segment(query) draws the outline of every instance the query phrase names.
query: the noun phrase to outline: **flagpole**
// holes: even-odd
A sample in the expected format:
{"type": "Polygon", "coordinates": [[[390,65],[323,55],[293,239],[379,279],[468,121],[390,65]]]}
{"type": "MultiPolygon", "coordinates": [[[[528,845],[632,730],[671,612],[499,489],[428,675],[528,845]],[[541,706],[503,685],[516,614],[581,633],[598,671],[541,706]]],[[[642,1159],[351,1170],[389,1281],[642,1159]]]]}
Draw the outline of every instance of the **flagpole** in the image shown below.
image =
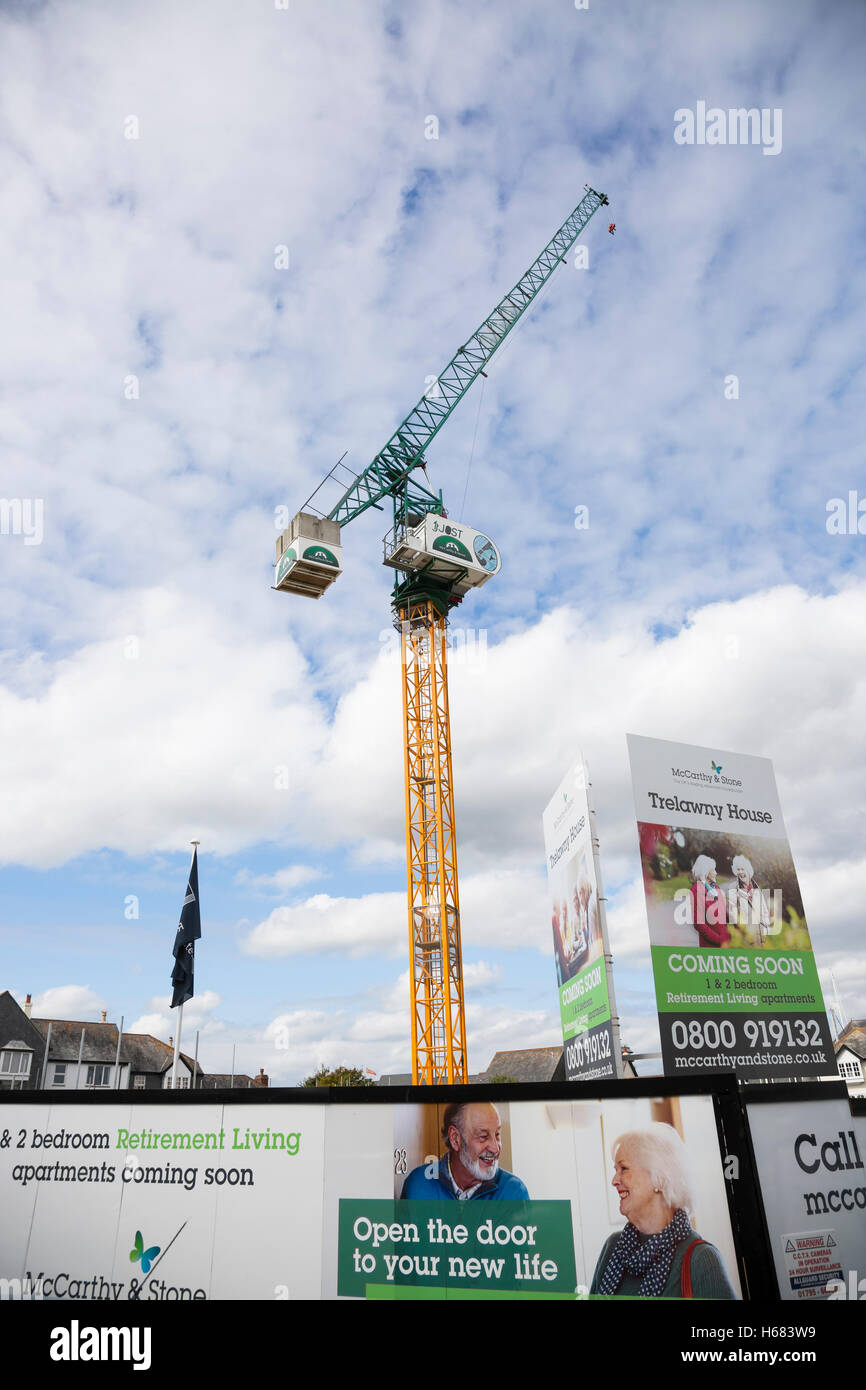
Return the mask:
{"type": "Polygon", "coordinates": [[[171,1081],[171,1090],[176,1089],[176,1082],[179,1052],[184,1006],[182,1002],[178,1007],[178,1014],[171,1081]]]}
{"type": "MultiPolygon", "coordinates": [[[[171,1080],[171,1089],[176,1090],[178,1063],[182,1029],[183,1011],[184,1005],[182,1001],[178,1007],[177,1032],[176,1030],[174,1053],[171,1080]]],[[[190,843],[194,846],[191,866],[195,860],[197,848],[200,843],[198,840],[194,840],[190,843]]]]}

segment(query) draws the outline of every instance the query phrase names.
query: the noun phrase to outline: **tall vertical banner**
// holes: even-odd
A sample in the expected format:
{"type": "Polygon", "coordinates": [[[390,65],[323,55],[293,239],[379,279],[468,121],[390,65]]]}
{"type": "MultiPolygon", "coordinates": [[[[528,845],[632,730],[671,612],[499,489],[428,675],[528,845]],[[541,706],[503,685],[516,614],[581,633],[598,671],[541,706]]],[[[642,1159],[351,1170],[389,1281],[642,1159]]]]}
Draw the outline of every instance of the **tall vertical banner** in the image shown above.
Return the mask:
{"type": "Polygon", "coordinates": [[[628,741],[664,1068],[669,1073],[733,1066],[744,1079],[789,1078],[835,1074],[834,1053],[813,950],[778,797],[772,765],[768,759],[628,735],[628,741]]]}
{"type": "Polygon", "coordinates": [[[620,1076],[621,1060],[600,872],[596,853],[588,777],[583,759],[579,757],[559,786],[543,815],[544,836],[566,1075],[569,1080],[620,1076]]]}

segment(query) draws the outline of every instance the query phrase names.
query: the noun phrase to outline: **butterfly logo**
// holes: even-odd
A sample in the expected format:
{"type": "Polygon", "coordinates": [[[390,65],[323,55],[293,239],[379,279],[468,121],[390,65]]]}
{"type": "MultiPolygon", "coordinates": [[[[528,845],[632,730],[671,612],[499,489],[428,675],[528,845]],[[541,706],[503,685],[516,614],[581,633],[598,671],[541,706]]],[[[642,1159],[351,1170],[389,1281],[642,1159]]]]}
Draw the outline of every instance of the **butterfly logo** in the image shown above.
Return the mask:
{"type": "Polygon", "coordinates": [[[160,1252],[160,1247],[154,1246],[144,1249],[142,1236],[140,1231],[136,1231],[134,1248],[129,1255],[130,1262],[134,1263],[140,1260],[143,1274],[148,1274],[156,1257],[160,1252]]]}
{"type": "Polygon", "coordinates": [[[711,758],[711,765],[715,774],[717,775],[721,774],[722,770],[722,766],[716,764],[711,758]]]}

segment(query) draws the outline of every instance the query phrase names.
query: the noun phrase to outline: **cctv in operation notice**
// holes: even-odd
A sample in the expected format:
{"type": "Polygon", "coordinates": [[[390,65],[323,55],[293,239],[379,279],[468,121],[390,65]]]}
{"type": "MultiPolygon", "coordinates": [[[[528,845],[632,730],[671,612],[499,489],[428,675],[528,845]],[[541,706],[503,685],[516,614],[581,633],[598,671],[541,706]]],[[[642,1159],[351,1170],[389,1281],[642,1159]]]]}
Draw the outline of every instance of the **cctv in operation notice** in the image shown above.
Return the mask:
{"type": "Polygon", "coordinates": [[[741,1076],[751,1079],[814,1076],[835,1072],[834,1053],[813,950],[771,764],[768,759],[629,735],[628,740],[664,1067],[666,1073],[734,1067],[741,1076]]]}
{"type": "Polygon", "coordinates": [[[556,791],[542,816],[566,1074],[569,1080],[617,1077],[621,1070],[608,945],[598,863],[593,840],[593,818],[585,763],[579,757],[556,791]]]}

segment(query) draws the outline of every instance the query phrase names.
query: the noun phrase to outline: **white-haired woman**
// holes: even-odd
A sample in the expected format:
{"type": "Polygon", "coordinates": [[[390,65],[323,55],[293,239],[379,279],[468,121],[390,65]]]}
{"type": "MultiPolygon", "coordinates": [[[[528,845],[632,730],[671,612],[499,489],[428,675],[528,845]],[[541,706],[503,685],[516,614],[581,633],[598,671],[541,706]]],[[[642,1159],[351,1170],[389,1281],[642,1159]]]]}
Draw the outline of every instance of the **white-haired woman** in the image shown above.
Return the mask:
{"type": "Polygon", "coordinates": [[[754,871],[751,861],[744,855],[735,855],[731,866],[736,880],[727,890],[728,907],[727,916],[728,922],[753,933],[753,943],[759,946],[763,944],[770,927],[769,906],[765,895],[754,881],[754,871]]]}
{"type": "Polygon", "coordinates": [[[717,1249],[702,1239],[690,1225],[689,1214],[693,1204],[687,1175],[685,1146],[676,1131],[668,1124],[654,1123],[643,1129],[620,1134],[611,1147],[614,1166],[613,1185],[619,1197],[620,1213],[628,1219],[623,1232],[610,1236],[602,1249],[592,1281],[590,1294],[671,1298],[736,1299],[717,1249]]]}
{"type": "Polygon", "coordinates": [[[716,861],[704,854],[697,856],[692,867],[692,921],[697,931],[700,947],[717,947],[729,944],[730,938],[726,923],[726,906],[724,896],[716,883],[716,861]]]}

